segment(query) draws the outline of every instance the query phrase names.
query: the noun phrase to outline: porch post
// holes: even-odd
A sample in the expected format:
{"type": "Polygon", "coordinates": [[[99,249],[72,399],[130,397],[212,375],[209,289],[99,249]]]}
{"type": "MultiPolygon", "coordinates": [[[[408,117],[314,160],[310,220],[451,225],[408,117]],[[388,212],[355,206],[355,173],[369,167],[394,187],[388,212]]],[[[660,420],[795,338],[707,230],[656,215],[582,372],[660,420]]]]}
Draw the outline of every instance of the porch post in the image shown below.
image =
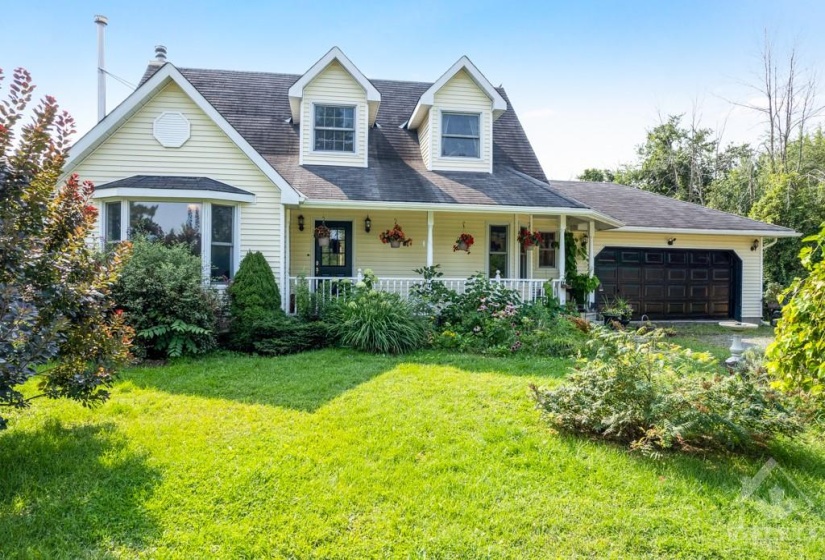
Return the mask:
{"type": "Polygon", "coordinates": [[[281,282],[281,300],[282,310],[289,313],[289,274],[287,268],[288,257],[287,255],[289,246],[287,241],[288,231],[289,210],[281,204],[280,209],[280,249],[279,278],[281,282]]]}
{"type": "MultiPolygon", "coordinates": [[[[537,251],[527,251],[526,259],[528,264],[527,279],[533,279],[534,257],[533,253],[538,253],[540,249],[535,250],[537,251]]],[[[529,214],[529,229],[531,232],[534,231],[534,218],[533,214],[529,214]]]]}
{"type": "Polygon", "coordinates": [[[427,241],[426,264],[427,267],[433,266],[434,256],[433,238],[434,220],[434,211],[427,211],[427,241]]]}
{"type": "MultiPolygon", "coordinates": [[[[595,221],[591,220],[589,223],[588,244],[588,249],[589,265],[588,269],[590,277],[595,275],[595,256],[594,252],[595,246],[595,234],[596,230],[595,225],[595,221]]],[[[596,292],[595,290],[589,294],[589,301],[592,305],[596,300],[596,292]]]]}
{"type": "MultiPolygon", "coordinates": [[[[559,278],[562,283],[565,281],[566,272],[565,251],[566,242],[565,238],[566,228],[566,215],[563,214],[559,216],[559,243],[558,270],[559,278]]],[[[566,303],[566,290],[560,287],[559,294],[559,302],[562,304],[566,303]]]]}

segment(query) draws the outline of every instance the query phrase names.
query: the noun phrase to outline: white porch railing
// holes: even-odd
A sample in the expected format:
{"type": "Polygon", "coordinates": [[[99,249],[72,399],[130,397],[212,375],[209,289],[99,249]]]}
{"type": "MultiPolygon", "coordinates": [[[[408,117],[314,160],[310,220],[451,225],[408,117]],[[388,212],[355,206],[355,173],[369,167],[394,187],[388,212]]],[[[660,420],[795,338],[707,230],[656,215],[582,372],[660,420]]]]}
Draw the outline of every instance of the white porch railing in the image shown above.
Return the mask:
{"type": "MultiPolygon", "coordinates": [[[[346,294],[352,285],[363,279],[360,274],[355,277],[289,277],[287,288],[287,298],[289,312],[294,312],[294,304],[292,298],[300,281],[305,281],[310,292],[315,295],[319,304],[341,297],[346,294]]],[[[522,302],[533,302],[547,296],[546,290],[548,285],[555,299],[563,298],[562,281],[558,279],[548,281],[544,279],[514,279],[497,277],[490,280],[518,293],[522,302]]],[[[408,277],[404,278],[379,278],[373,287],[378,290],[398,294],[404,298],[410,297],[413,287],[425,281],[420,277],[408,277]]],[[[463,278],[439,278],[432,281],[439,282],[447,288],[460,294],[464,292],[469,279],[463,278]]]]}

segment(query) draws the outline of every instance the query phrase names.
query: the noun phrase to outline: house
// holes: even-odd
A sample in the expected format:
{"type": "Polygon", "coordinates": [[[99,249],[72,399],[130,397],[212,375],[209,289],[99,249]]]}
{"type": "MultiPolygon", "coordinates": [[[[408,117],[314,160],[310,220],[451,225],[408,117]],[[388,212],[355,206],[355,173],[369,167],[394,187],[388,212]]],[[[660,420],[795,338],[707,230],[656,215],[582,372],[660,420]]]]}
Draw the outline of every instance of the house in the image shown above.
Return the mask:
{"type": "Polygon", "coordinates": [[[331,289],[330,277],[354,277],[369,267],[382,279],[382,288],[406,293],[419,278],[412,269],[439,263],[448,285],[461,290],[464,278],[478,271],[500,279],[530,300],[550,289],[563,301],[565,231],[587,251],[576,267],[601,278],[599,296],[623,296],[650,319],[758,319],[761,315],[763,248],[771,239],[796,235],[793,231],[619,185],[547,180],[504,89],[496,87],[464,56],[432,83],[369,79],[336,47],[301,75],[178,68],[165,60],[165,49],[152,61],[137,90],[72,147],[66,170],[96,183],[95,200],[102,213],[96,234],[102,243],[124,240],[133,229],[194,241],[207,273],[217,280],[231,278],[246,251],[262,251],[279,281],[287,311],[298,276],[307,276],[313,289],[331,289]],[[413,242],[395,249],[381,242],[379,234],[397,223],[413,242]],[[543,241],[536,250],[525,250],[516,239],[521,228],[542,232],[543,241]],[[469,252],[452,250],[459,234],[469,233],[477,240],[469,252]],[[331,229],[330,243],[322,245],[313,234],[321,223],[331,229]]]}

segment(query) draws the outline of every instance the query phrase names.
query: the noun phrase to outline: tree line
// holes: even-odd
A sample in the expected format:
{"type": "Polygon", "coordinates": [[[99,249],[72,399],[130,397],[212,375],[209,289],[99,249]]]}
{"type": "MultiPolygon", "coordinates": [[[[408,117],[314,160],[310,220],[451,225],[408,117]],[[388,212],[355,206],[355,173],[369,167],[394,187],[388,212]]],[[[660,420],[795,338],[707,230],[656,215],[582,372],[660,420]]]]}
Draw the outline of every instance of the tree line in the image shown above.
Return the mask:
{"type": "MultiPolygon", "coordinates": [[[[761,115],[764,126],[761,137],[756,143],[725,144],[717,131],[701,125],[695,115],[687,120],[685,115],[669,115],[648,132],[644,142],[637,147],[637,159],[616,169],[588,168],[579,176],[579,180],[621,183],[678,199],[794,229],[806,236],[816,233],[825,221],[825,133],[819,125],[814,126],[823,108],[817,104],[817,83],[814,75],[802,68],[798,51],[794,49],[778,58],[774,45],[766,38],[763,44],[759,79],[751,85],[759,94],[760,103],[740,105],[761,115]]],[[[798,238],[780,240],[765,250],[765,280],[787,286],[796,277],[806,276],[807,271],[801,266],[798,256],[802,241],[798,238]]]]}

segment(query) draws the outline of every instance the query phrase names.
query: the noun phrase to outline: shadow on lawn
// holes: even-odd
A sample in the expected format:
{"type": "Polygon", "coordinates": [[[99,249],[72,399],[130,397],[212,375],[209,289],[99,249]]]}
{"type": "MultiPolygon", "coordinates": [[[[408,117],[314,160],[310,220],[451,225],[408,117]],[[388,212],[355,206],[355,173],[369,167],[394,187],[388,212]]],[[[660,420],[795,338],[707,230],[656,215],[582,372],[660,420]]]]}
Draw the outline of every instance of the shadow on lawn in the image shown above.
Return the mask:
{"type": "Polygon", "coordinates": [[[159,474],[146,465],[144,458],[128,450],[124,439],[111,424],[65,428],[59,421],[53,420],[34,432],[13,430],[0,434],[0,544],[4,557],[69,557],[106,556],[109,549],[115,548],[135,551],[157,532],[157,528],[142,506],[159,479],[159,474]]]}
{"type": "Polygon", "coordinates": [[[564,359],[525,357],[494,358],[465,354],[426,351],[400,356],[384,356],[339,349],[327,349],[282,357],[263,357],[226,353],[198,359],[176,361],[163,367],[139,367],[126,372],[122,377],[138,386],[170,393],[281,407],[307,412],[312,412],[344,393],[404,363],[448,366],[476,373],[495,373],[503,375],[561,377],[566,373],[571,362],[564,359]]]}

